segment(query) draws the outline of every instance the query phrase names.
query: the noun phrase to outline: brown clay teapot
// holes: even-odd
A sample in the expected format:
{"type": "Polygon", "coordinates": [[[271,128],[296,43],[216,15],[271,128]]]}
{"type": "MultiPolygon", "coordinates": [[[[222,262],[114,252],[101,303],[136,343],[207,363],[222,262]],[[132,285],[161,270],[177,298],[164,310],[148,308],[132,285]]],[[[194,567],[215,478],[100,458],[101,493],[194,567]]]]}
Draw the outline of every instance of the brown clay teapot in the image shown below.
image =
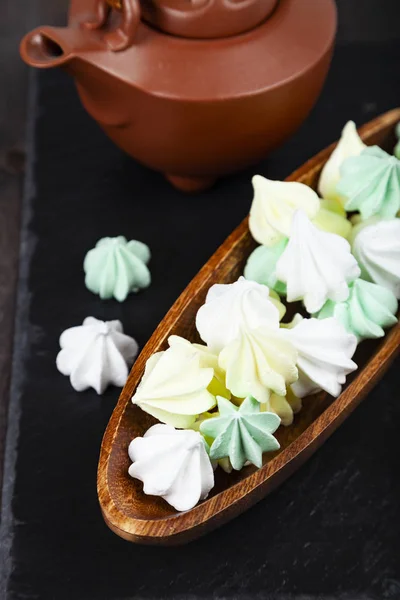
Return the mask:
{"type": "Polygon", "coordinates": [[[28,64],[40,68],[62,66],[75,77],[79,95],[86,109],[116,144],[140,162],[165,174],[176,187],[189,191],[207,188],[219,176],[233,172],[257,162],[294,132],[306,117],[317,99],[329,68],[336,28],[336,8],[333,0],[72,0],[68,28],[41,27],[28,34],[21,42],[21,56],[28,64]]]}

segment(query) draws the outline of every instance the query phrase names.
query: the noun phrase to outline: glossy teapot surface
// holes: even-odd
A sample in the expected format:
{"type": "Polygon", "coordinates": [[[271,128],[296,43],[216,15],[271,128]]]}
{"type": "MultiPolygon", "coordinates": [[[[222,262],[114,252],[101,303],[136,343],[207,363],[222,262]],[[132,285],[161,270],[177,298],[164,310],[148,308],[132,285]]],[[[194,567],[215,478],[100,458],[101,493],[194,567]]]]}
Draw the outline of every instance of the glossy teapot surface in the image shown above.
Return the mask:
{"type": "Polygon", "coordinates": [[[41,27],[29,34],[21,42],[21,55],[27,63],[40,68],[61,66],[74,76],[80,97],[86,109],[116,144],[140,162],[163,173],[179,188],[190,191],[207,188],[219,177],[255,163],[292,134],[306,118],[319,95],[329,68],[336,28],[336,10],[333,0],[194,0],[148,0],[141,3],[137,0],[72,0],[68,28],[41,27]],[[220,24],[211,15],[232,15],[220,24]],[[192,13],[187,7],[193,3],[192,13]]]}

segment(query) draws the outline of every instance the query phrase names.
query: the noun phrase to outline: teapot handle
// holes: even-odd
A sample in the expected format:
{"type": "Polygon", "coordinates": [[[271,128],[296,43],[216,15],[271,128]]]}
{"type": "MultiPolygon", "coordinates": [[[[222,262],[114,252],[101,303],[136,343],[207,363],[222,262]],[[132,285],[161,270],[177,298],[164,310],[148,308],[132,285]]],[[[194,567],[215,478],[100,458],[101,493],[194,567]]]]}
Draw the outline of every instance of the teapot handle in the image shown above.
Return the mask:
{"type": "Polygon", "coordinates": [[[117,52],[125,50],[133,45],[139,23],[141,17],[140,4],[140,0],[96,0],[94,20],[84,23],[85,27],[92,30],[100,29],[106,25],[113,10],[120,12],[120,22],[116,28],[106,32],[104,35],[104,40],[109,48],[112,52],[117,52]]]}

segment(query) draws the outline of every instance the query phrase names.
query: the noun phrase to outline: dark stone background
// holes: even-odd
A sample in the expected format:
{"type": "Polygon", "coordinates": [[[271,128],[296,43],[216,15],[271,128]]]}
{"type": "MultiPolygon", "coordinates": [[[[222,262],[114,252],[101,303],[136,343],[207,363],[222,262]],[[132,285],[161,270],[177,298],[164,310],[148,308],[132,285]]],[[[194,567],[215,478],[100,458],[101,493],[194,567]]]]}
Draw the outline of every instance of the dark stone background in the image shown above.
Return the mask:
{"type": "MultiPolygon", "coordinates": [[[[127,331],[143,344],[182,289],[249,209],[251,198],[250,176],[255,171],[280,179],[337,137],[346,119],[353,118],[360,124],[398,104],[400,96],[400,51],[396,0],[339,1],[341,24],[339,42],[329,79],[320,102],[302,129],[288,144],[256,168],[222,181],[210,192],[191,198],[174,191],[159,175],[137,165],[114,148],[80,107],[72,82],[61,71],[33,75],[29,103],[28,166],[22,210],[19,280],[0,540],[1,547],[0,599],[113,600],[136,598],[221,598],[291,600],[361,600],[400,599],[400,456],[397,433],[400,414],[397,363],[353,415],[305,467],[268,498],[229,525],[186,547],[168,549],[133,546],[111,534],[102,521],[96,498],[96,465],[102,435],[119,392],[111,388],[102,398],[91,392],[76,394],[54,366],[60,332],[91,314],[104,319],[121,318],[127,331]],[[114,301],[102,302],[83,287],[82,257],[100,236],[120,234],[146,241],[152,249],[153,287],[120,305],[114,301]]],[[[7,169],[1,182],[18,172],[18,155],[8,143],[7,169]]],[[[7,208],[14,210],[10,223],[18,223],[18,206],[8,194],[7,208]]],[[[17,236],[3,237],[1,247],[5,258],[17,236]]],[[[2,139],[18,139],[17,128],[6,128],[2,139]]],[[[7,320],[2,312],[4,326],[10,328],[12,309],[7,320]]],[[[9,114],[20,114],[11,101],[9,114]]]]}

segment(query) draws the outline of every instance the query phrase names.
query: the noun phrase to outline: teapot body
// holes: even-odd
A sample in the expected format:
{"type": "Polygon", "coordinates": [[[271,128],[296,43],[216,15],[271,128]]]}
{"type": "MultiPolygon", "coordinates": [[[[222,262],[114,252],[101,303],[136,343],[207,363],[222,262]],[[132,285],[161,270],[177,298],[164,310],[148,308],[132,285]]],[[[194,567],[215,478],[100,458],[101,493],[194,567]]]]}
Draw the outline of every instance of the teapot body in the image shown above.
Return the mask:
{"type": "Polygon", "coordinates": [[[81,41],[83,20],[90,12],[91,0],[72,0],[69,29],[79,32],[79,51],[72,49],[70,60],[65,61],[65,67],[75,77],[78,91],[85,108],[115,143],[130,155],[145,165],[163,173],[179,188],[190,191],[208,187],[217,178],[256,163],[293,134],[307,116],[319,96],[329,68],[336,29],[336,10],[333,0],[281,0],[272,15],[256,27],[244,33],[219,39],[187,39],[166,34],[140,20],[137,26],[132,43],[121,52],[102,49],[101,30],[85,31],[90,40],[86,47],[81,41]]]}

